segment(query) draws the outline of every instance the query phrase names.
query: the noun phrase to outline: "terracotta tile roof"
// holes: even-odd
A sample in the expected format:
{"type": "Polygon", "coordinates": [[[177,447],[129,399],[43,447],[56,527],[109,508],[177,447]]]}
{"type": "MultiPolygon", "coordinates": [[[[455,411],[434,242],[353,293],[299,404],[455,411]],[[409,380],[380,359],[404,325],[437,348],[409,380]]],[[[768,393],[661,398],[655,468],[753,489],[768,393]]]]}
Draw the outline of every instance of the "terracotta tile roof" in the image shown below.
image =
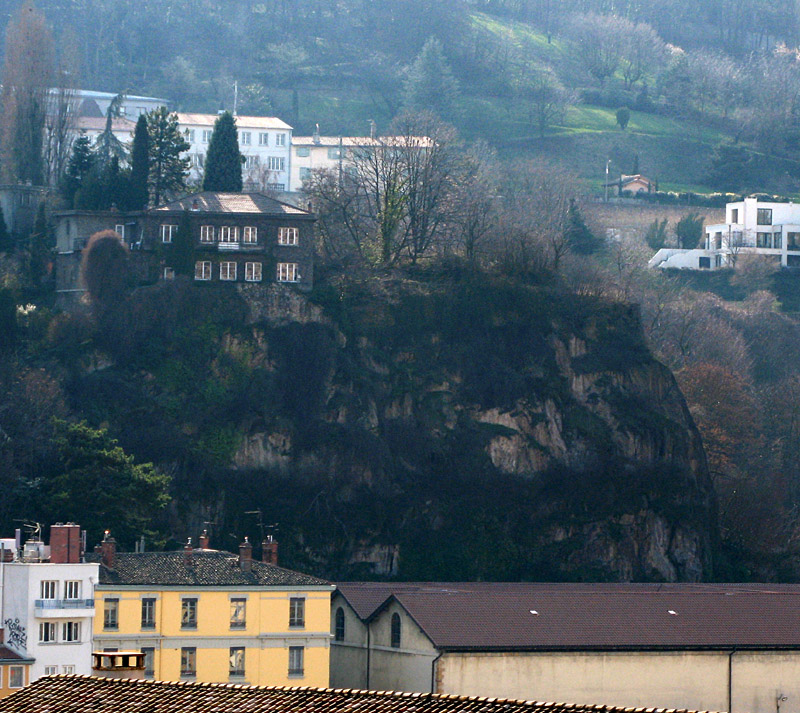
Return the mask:
{"type": "MultiPolygon", "coordinates": [[[[238,115],[235,117],[238,130],[247,129],[273,129],[292,130],[291,126],[277,117],[268,117],[242,116],[238,115]]],[[[217,114],[179,113],[177,114],[179,124],[189,126],[213,126],[218,118],[217,114]]]]}
{"type": "Polygon", "coordinates": [[[0,663],[6,664],[7,663],[25,663],[27,664],[32,663],[33,659],[27,658],[19,654],[7,646],[0,643],[0,663]]]}
{"type": "Polygon", "coordinates": [[[335,596],[342,595],[363,619],[375,616],[391,601],[396,601],[408,612],[437,648],[449,650],[503,650],[724,649],[800,649],[800,585],[712,585],[514,584],[492,583],[461,584],[411,583],[402,584],[340,583],[335,596]],[[375,604],[385,594],[383,602],[375,604]]]}
{"type": "Polygon", "coordinates": [[[215,192],[206,191],[192,194],[180,199],[167,203],[156,208],[153,212],[180,211],[184,210],[217,213],[265,214],[303,216],[312,216],[308,212],[286,203],[277,200],[265,194],[256,192],[231,193],[215,192]]]}
{"type": "MultiPolygon", "coordinates": [[[[192,565],[187,565],[183,551],[169,552],[116,553],[113,570],[101,564],[99,578],[100,585],[175,585],[198,586],[327,586],[327,582],[316,577],[254,560],[250,571],[244,571],[238,565],[238,555],[224,551],[195,549],[192,555],[192,565]]],[[[90,555],[87,560],[99,561],[98,555],[90,555]]]]}
{"type": "Polygon", "coordinates": [[[0,701],[0,713],[157,713],[331,713],[689,713],[684,710],[626,708],[598,705],[594,706],[422,693],[400,693],[300,687],[251,687],[242,685],[187,682],[172,683],[140,680],[108,679],[84,676],[54,676],[43,678],[0,701]]]}

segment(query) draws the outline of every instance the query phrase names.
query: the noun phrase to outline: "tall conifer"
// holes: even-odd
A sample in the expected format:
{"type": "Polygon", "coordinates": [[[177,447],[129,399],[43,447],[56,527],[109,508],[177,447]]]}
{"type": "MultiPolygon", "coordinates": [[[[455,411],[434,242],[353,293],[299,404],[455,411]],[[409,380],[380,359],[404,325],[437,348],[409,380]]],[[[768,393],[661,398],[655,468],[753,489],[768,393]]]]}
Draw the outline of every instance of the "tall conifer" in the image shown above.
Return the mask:
{"type": "Polygon", "coordinates": [[[147,207],[149,197],[148,182],[150,168],[149,153],[149,136],[145,114],[140,114],[135,129],[131,154],[130,186],[128,203],[131,210],[141,210],[147,207]]]}
{"type": "Polygon", "coordinates": [[[241,192],[243,187],[242,176],[242,157],[239,149],[238,136],[234,118],[230,112],[225,112],[216,121],[210,142],[206,159],[203,191],[241,192]]]}

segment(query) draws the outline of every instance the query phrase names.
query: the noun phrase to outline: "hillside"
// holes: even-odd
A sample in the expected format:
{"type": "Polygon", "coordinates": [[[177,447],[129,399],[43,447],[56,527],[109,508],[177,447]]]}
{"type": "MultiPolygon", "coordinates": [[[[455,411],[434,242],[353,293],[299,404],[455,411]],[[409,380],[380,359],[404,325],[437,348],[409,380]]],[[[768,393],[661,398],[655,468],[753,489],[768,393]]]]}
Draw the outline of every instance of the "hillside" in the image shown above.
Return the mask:
{"type": "MultiPolygon", "coordinates": [[[[699,437],[672,375],[647,352],[635,308],[479,276],[423,272],[364,280],[334,278],[316,289],[310,300],[280,286],[248,287],[237,293],[204,289],[180,281],[137,290],[128,303],[129,319],[114,335],[100,333],[78,344],[70,335],[80,323],[52,325],[35,353],[61,391],[69,414],[108,428],[128,452],[172,475],[170,515],[161,525],[178,541],[206,526],[229,549],[244,531],[256,535],[257,518],[245,512],[261,509],[265,523],[277,522],[283,563],[333,578],[692,581],[712,576],[716,529],[715,502],[699,437]]],[[[28,500],[23,516],[36,518],[45,506],[28,500]]]]}

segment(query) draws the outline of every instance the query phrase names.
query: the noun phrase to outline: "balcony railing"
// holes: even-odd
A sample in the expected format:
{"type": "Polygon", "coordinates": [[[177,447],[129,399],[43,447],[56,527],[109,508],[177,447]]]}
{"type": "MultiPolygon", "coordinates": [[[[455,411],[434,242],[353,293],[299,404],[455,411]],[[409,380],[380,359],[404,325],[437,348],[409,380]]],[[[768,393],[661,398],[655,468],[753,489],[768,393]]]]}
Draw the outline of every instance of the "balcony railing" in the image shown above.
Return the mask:
{"type": "Polygon", "coordinates": [[[35,608],[40,609],[81,609],[94,608],[94,599],[37,599],[35,602],[35,608]]]}
{"type": "Polygon", "coordinates": [[[224,242],[220,241],[218,244],[218,249],[221,251],[235,250],[239,249],[240,245],[239,241],[230,241],[224,242]]]}

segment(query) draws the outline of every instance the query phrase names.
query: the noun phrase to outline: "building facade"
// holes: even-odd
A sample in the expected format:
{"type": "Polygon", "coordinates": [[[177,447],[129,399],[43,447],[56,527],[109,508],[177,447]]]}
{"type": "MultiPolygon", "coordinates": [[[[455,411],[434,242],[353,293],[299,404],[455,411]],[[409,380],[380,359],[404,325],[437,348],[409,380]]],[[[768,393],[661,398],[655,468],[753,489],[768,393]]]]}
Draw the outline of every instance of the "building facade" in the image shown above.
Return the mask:
{"type": "Polygon", "coordinates": [[[666,248],[659,250],[649,263],[649,267],[689,269],[714,269],[734,267],[740,255],[760,255],[782,267],[800,267],[800,204],[761,201],[756,198],[746,198],[742,201],[727,204],[725,223],[705,225],[702,245],[695,249],[666,248]]]}
{"type": "MultiPolygon", "coordinates": [[[[90,674],[94,610],[94,586],[97,581],[98,565],[82,561],[82,534],[77,524],[51,525],[49,547],[37,539],[29,541],[18,551],[14,550],[13,561],[2,563],[2,618],[5,646],[30,665],[25,675],[32,682],[42,676],[57,674],[90,674]]],[[[22,662],[12,662],[7,666],[18,666],[22,662]]]]}
{"type": "Polygon", "coordinates": [[[800,585],[601,585],[468,583],[340,583],[331,602],[331,686],[557,701],[581,705],[595,700],[618,707],[658,707],[757,713],[796,712],[800,707],[800,585]]]}
{"type": "MultiPolygon", "coordinates": [[[[235,116],[240,151],[244,159],[243,168],[243,182],[246,190],[257,191],[286,192],[290,191],[292,127],[276,117],[240,116],[235,116]]],[[[193,183],[200,184],[204,174],[205,160],[217,115],[211,114],[177,113],[179,127],[190,147],[187,154],[191,162],[190,179],[193,183]]]]}
{"type": "Polygon", "coordinates": [[[329,674],[329,615],[332,586],[320,579],[277,567],[275,543],[262,543],[262,561],[252,560],[252,546],[245,540],[238,555],[208,548],[208,538],[201,538],[201,548],[186,547],[180,552],[119,553],[109,537],[101,545],[100,579],[96,589],[96,605],[102,614],[96,621],[94,639],[96,650],[145,652],[145,676],[154,679],[246,683],[257,685],[327,686],[329,674]]]}

